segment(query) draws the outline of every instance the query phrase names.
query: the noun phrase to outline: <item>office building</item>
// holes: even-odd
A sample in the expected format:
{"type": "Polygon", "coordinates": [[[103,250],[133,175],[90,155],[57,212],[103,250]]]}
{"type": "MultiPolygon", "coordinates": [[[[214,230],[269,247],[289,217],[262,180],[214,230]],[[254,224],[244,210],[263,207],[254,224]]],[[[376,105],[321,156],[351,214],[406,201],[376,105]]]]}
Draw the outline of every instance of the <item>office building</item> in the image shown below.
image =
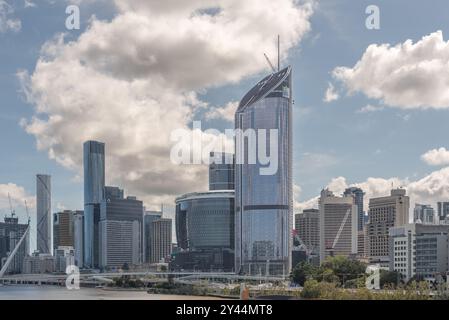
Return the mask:
{"type": "Polygon", "coordinates": [[[55,272],[65,273],[66,272],[66,268],[69,266],[75,265],[75,251],[73,247],[69,246],[61,246],[55,249],[55,272]]]}
{"type": "Polygon", "coordinates": [[[241,101],[235,115],[235,128],[241,135],[236,137],[235,150],[236,164],[235,171],[235,211],[236,219],[235,226],[236,230],[235,249],[235,271],[240,274],[289,275],[291,268],[291,262],[293,218],[292,171],[292,73],[291,66],[266,77],[248,92],[241,101]],[[258,151],[265,150],[270,150],[271,161],[267,164],[258,159],[258,151]],[[266,129],[266,139],[256,139],[262,131],[266,129]],[[277,149],[270,149],[272,138],[277,144],[277,149]]]}
{"type": "Polygon", "coordinates": [[[390,228],[389,232],[390,238],[390,270],[398,271],[406,282],[414,276],[421,280],[426,280],[435,281],[437,277],[446,275],[449,270],[448,265],[448,257],[449,225],[442,225],[418,224],[414,223],[390,228]]]}
{"type": "Polygon", "coordinates": [[[409,211],[410,201],[404,189],[392,189],[390,196],[369,199],[369,221],[367,229],[369,246],[369,261],[372,263],[377,263],[387,268],[389,264],[389,229],[392,227],[401,226],[407,224],[409,219],[409,211]]]}
{"type": "Polygon", "coordinates": [[[415,203],[414,214],[414,223],[432,224],[436,223],[436,219],[435,215],[434,210],[430,205],[416,204],[415,203]]]}
{"type": "Polygon", "coordinates": [[[311,251],[318,254],[320,249],[319,215],[319,210],[315,209],[304,209],[303,212],[295,215],[295,229],[298,236],[306,247],[311,251]]]}
{"type": "Polygon", "coordinates": [[[116,187],[105,187],[104,198],[101,203],[100,208],[99,238],[100,240],[100,268],[118,268],[127,265],[137,265],[141,263],[142,243],[142,232],[141,232],[143,220],[143,203],[134,197],[128,197],[124,198],[124,191],[116,187]]]}
{"type": "Polygon", "coordinates": [[[235,159],[233,154],[212,152],[210,154],[209,177],[209,190],[234,190],[234,177],[235,173],[234,169],[235,165],[234,166],[235,159]]]}
{"type": "Polygon", "coordinates": [[[97,141],[86,141],[83,146],[84,178],[84,259],[83,263],[86,268],[94,268],[99,266],[99,228],[98,226],[100,218],[100,204],[104,198],[105,176],[105,144],[97,141]]]}
{"type": "Polygon", "coordinates": [[[51,232],[52,228],[51,201],[51,176],[47,175],[38,174],[36,177],[36,203],[37,225],[37,231],[36,235],[37,241],[37,250],[41,253],[48,254],[52,254],[53,249],[51,232]]]}
{"type": "Polygon", "coordinates": [[[337,256],[356,257],[358,246],[358,208],[355,204],[354,197],[350,196],[337,197],[330,191],[326,189],[321,192],[319,201],[320,221],[320,263],[324,262],[327,257],[332,256],[337,256]]]}
{"type": "Polygon", "coordinates": [[[438,213],[438,221],[442,223],[449,223],[449,202],[439,202],[437,203],[438,213]]]}
{"type": "Polygon", "coordinates": [[[192,193],[180,196],[176,200],[176,231],[178,246],[182,251],[174,254],[175,259],[171,265],[173,269],[178,269],[204,271],[225,271],[229,272],[234,270],[235,221],[234,208],[234,191],[226,190],[227,191],[213,191],[198,193],[192,193]]]}
{"type": "Polygon", "coordinates": [[[358,229],[359,231],[363,231],[364,221],[364,195],[365,195],[362,189],[355,187],[350,187],[345,190],[344,195],[345,196],[351,196],[351,194],[354,198],[356,206],[357,204],[358,216],[358,229]]]}
{"type": "Polygon", "coordinates": [[[145,211],[143,219],[143,246],[144,258],[143,262],[147,262],[146,263],[150,262],[151,258],[152,226],[152,222],[161,218],[162,218],[162,211],[145,211]]]}
{"type": "Polygon", "coordinates": [[[28,254],[24,259],[24,274],[44,274],[53,273],[55,270],[55,257],[50,254],[42,254],[37,251],[32,254],[33,255],[28,256],[28,254]]]}
{"type": "MultiPolygon", "coordinates": [[[[15,215],[10,217],[5,217],[4,222],[0,222],[0,270],[3,268],[9,256],[13,251],[28,228],[28,224],[19,224],[19,220],[15,215]]],[[[23,266],[24,258],[28,255],[30,246],[29,232],[26,238],[25,238],[8,267],[6,270],[6,274],[23,273],[23,266]]]]}
{"type": "Polygon", "coordinates": [[[162,218],[152,222],[152,227],[151,252],[151,256],[150,263],[156,263],[165,262],[170,258],[172,246],[172,219],[162,218]]]}
{"type": "Polygon", "coordinates": [[[79,267],[83,267],[83,261],[84,255],[83,257],[84,245],[84,212],[82,211],[75,211],[74,218],[73,216],[74,222],[74,247],[75,265],[79,267]]]}
{"type": "Polygon", "coordinates": [[[82,211],[77,211],[66,210],[54,214],[53,225],[53,242],[54,250],[61,246],[64,247],[76,247],[74,242],[75,238],[75,220],[76,216],[83,215],[82,211]]]}

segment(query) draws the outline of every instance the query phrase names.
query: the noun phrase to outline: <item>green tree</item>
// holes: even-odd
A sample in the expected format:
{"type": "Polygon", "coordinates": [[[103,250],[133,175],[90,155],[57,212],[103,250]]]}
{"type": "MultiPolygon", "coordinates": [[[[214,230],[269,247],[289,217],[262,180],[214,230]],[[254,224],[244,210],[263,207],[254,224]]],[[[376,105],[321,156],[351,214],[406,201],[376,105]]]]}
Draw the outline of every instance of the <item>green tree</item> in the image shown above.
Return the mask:
{"type": "Polygon", "coordinates": [[[311,264],[307,262],[301,262],[296,265],[296,266],[292,271],[290,277],[293,282],[300,285],[300,286],[304,286],[305,283],[307,279],[312,278],[313,278],[316,273],[316,267],[311,264]]]}
{"type": "MultiPolygon", "coordinates": [[[[350,259],[346,257],[340,256],[334,257],[329,257],[325,260],[321,266],[323,270],[329,269],[333,271],[333,272],[339,279],[340,284],[344,285],[346,281],[358,278],[364,274],[366,270],[366,264],[361,262],[357,260],[350,259]]],[[[330,273],[327,271],[328,275],[330,273]]]]}
{"type": "Polygon", "coordinates": [[[383,288],[387,285],[394,288],[398,286],[400,284],[401,278],[400,273],[396,271],[394,271],[380,270],[380,287],[383,288]]]}

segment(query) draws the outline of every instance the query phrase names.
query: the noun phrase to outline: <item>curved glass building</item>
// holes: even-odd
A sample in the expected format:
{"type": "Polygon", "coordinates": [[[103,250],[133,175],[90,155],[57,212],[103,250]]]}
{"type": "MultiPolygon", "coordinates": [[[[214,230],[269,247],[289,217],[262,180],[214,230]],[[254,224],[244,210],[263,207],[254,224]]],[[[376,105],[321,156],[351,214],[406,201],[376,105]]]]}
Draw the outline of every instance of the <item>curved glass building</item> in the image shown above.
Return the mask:
{"type": "Polygon", "coordinates": [[[198,193],[191,193],[181,196],[176,199],[176,232],[178,247],[183,251],[177,254],[174,265],[179,269],[201,270],[205,271],[212,270],[222,270],[231,271],[234,266],[234,192],[233,190],[221,190],[198,193]]]}
{"type": "Polygon", "coordinates": [[[237,135],[236,142],[236,160],[235,185],[236,189],[235,212],[235,225],[236,229],[235,248],[235,268],[237,273],[255,275],[288,275],[291,268],[291,237],[293,208],[292,185],[292,121],[291,66],[267,76],[248,92],[241,101],[235,116],[235,127],[244,133],[240,143],[237,135]],[[248,147],[247,133],[252,129],[256,131],[256,135],[260,137],[260,129],[264,129],[268,132],[273,129],[277,130],[277,149],[271,149],[268,137],[265,141],[257,141],[257,155],[262,147],[266,152],[277,159],[278,167],[274,174],[263,174],[264,165],[260,162],[260,154],[255,164],[247,160],[252,157],[250,153],[255,151],[248,147]],[[260,143],[266,143],[265,147],[260,143]]]}

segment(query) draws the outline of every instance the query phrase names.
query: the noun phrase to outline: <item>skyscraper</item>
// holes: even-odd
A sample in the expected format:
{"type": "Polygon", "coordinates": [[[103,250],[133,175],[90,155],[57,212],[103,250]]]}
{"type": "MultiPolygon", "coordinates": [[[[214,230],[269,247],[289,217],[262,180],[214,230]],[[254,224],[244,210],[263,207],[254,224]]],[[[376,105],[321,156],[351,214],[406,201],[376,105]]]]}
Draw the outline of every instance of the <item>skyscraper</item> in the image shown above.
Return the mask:
{"type": "Polygon", "coordinates": [[[74,217],[74,247],[75,263],[78,267],[82,267],[83,265],[83,261],[84,255],[83,257],[84,245],[84,212],[82,211],[76,211],[74,217]]]}
{"type": "Polygon", "coordinates": [[[292,119],[291,66],[266,77],[247,93],[241,101],[235,115],[235,126],[237,130],[243,133],[243,139],[236,138],[235,209],[236,223],[235,268],[237,273],[246,274],[253,274],[288,275],[291,269],[292,225],[293,208],[292,185],[292,119]],[[265,150],[279,162],[275,174],[265,172],[267,165],[262,163],[259,155],[258,161],[249,161],[255,157],[256,150],[265,150]],[[274,138],[278,146],[277,150],[270,149],[271,141],[265,144],[259,139],[256,147],[250,148],[245,134],[259,136],[262,131],[270,132],[270,140],[274,138]],[[277,129],[277,137],[271,133],[277,129]]]}
{"type": "Polygon", "coordinates": [[[105,187],[105,197],[102,201],[100,207],[99,238],[99,257],[100,261],[99,266],[103,268],[117,267],[121,267],[125,264],[130,265],[138,265],[141,261],[142,246],[141,243],[141,232],[143,216],[143,203],[134,197],[129,197],[125,198],[123,190],[116,187],[105,187]]]}
{"type": "Polygon", "coordinates": [[[393,227],[402,226],[408,223],[409,217],[409,206],[410,200],[404,189],[393,189],[390,196],[369,199],[369,222],[367,226],[368,242],[368,252],[370,263],[378,263],[386,267],[389,265],[389,229],[393,227]]]}
{"type": "Polygon", "coordinates": [[[362,189],[355,187],[350,187],[345,190],[344,195],[347,196],[351,195],[353,196],[355,200],[355,204],[357,205],[358,215],[358,229],[359,231],[363,231],[364,221],[364,193],[362,189]]]}
{"type": "Polygon", "coordinates": [[[439,202],[437,203],[438,211],[438,218],[439,222],[442,222],[448,219],[449,217],[449,202],[439,202]]]}
{"type": "Polygon", "coordinates": [[[51,175],[46,175],[38,174],[36,177],[36,202],[37,224],[37,250],[41,253],[48,254],[52,254],[52,241],[51,234],[52,226],[51,203],[51,175]]]}
{"type": "Polygon", "coordinates": [[[358,233],[357,226],[358,214],[357,207],[352,196],[335,197],[333,193],[326,189],[321,191],[321,196],[319,200],[320,220],[320,262],[322,262],[329,256],[356,256],[358,248],[358,233]]]}
{"type": "Polygon", "coordinates": [[[436,222],[434,210],[430,205],[419,204],[415,204],[414,213],[414,222],[416,223],[429,224],[433,224],[436,222]]]}
{"type": "Polygon", "coordinates": [[[162,211],[145,211],[143,219],[143,261],[147,263],[150,262],[151,258],[151,249],[152,229],[152,222],[161,218],[162,218],[162,211]]]}
{"type": "Polygon", "coordinates": [[[319,228],[319,210],[315,209],[304,209],[303,212],[295,215],[295,229],[299,237],[304,244],[307,248],[315,253],[319,253],[319,241],[320,237],[319,228]]]}
{"type": "Polygon", "coordinates": [[[211,152],[210,155],[211,162],[209,166],[209,190],[234,190],[234,174],[235,176],[234,163],[235,159],[233,154],[211,152]]]}
{"type": "Polygon", "coordinates": [[[100,204],[104,197],[105,175],[105,144],[97,141],[88,141],[84,143],[83,161],[84,159],[84,266],[88,268],[98,267],[99,261],[99,235],[98,226],[100,218],[100,204]]]}
{"type": "Polygon", "coordinates": [[[151,263],[158,263],[162,260],[170,256],[172,247],[172,219],[162,218],[152,222],[152,228],[151,251],[151,263]]]}

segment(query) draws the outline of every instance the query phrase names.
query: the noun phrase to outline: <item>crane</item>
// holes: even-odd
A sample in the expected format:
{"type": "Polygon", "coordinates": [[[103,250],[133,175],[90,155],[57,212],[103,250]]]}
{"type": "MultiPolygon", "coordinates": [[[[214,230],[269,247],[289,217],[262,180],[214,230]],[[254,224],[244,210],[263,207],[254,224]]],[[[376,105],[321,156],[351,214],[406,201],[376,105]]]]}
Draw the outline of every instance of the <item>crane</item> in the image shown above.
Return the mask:
{"type": "Polygon", "coordinates": [[[27,202],[25,198],[24,202],[27,215],[28,225],[30,222],[30,218],[27,202]]]}
{"type": "Polygon", "coordinates": [[[15,215],[15,211],[12,206],[12,202],[11,200],[10,193],[8,193],[8,198],[10,207],[11,217],[14,217],[15,215]]]}
{"type": "Polygon", "coordinates": [[[265,58],[266,60],[273,72],[274,74],[276,71],[276,70],[270,60],[266,53],[264,53],[265,58]]]}

